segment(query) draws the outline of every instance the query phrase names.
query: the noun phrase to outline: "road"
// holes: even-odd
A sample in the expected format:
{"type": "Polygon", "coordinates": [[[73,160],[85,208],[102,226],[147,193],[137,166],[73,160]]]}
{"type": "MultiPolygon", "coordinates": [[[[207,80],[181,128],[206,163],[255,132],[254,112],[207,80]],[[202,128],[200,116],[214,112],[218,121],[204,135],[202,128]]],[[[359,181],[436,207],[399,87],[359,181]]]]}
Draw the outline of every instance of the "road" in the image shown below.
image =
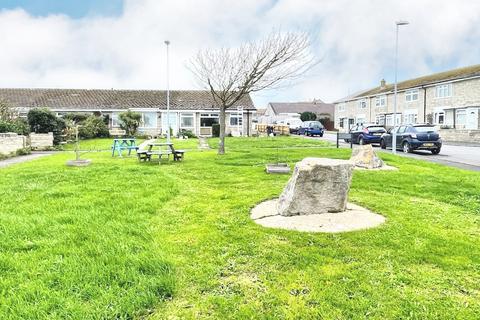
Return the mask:
{"type": "MultiPolygon", "coordinates": [[[[444,144],[439,155],[433,155],[428,151],[417,151],[413,153],[406,154],[399,150],[398,150],[397,154],[401,156],[405,156],[409,157],[433,162],[468,170],[480,171],[480,146],[465,146],[444,144]]],[[[318,139],[324,139],[336,143],[336,134],[325,133],[324,138],[315,138],[318,139]]],[[[375,145],[375,149],[384,152],[391,152],[390,150],[384,151],[375,145]]],[[[342,142],[342,146],[348,146],[350,145],[342,142]]]]}

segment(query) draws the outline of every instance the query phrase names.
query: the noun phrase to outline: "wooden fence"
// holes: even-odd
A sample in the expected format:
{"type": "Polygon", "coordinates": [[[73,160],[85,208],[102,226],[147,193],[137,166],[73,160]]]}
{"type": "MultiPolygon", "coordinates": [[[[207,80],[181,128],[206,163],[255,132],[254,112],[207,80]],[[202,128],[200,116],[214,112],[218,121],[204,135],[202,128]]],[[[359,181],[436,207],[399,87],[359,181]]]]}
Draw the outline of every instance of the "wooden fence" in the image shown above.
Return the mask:
{"type": "Polygon", "coordinates": [[[283,125],[271,124],[273,125],[267,124],[257,124],[256,127],[258,132],[261,133],[267,133],[267,127],[270,126],[274,128],[274,132],[277,134],[282,135],[288,135],[290,134],[290,130],[288,125],[283,125]]]}

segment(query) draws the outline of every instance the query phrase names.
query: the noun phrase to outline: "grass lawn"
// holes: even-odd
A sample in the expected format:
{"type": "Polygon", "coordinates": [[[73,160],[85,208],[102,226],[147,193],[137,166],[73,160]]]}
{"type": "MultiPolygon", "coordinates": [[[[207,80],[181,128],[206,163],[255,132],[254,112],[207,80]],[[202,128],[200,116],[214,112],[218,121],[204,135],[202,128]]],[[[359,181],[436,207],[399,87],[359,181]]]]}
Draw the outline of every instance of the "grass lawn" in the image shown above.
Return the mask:
{"type": "MultiPolygon", "coordinates": [[[[315,234],[263,228],[250,220],[249,211],[256,203],[279,195],[289,176],[264,174],[264,164],[274,161],[286,161],[292,164],[307,156],[348,158],[351,150],[330,148],[315,140],[295,138],[228,138],[226,156],[217,156],[215,151],[197,151],[194,147],[196,140],[175,141],[176,148],[192,147],[183,163],[138,163],[135,157],[112,158],[108,151],[89,153],[86,157],[94,161],[89,168],[66,168],[65,161],[73,157],[69,151],[0,170],[0,187],[3,195],[0,199],[0,319],[70,318],[75,319],[123,318],[184,319],[210,318],[313,319],[478,319],[480,306],[480,174],[381,153],[381,157],[400,171],[355,172],[349,199],[387,217],[387,223],[377,229],[339,234],[315,234]]],[[[111,141],[90,141],[83,144],[104,144],[109,148],[111,141]]]]}
{"type": "MultiPolygon", "coordinates": [[[[79,146],[81,150],[90,151],[110,151],[113,144],[113,138],[102,138],[98,139],[80,140],[79,146]]],[[[171,139],[176,148],[196,149],[198,145],[198,139],[171,139]]],[[[75,148],[74,144],[68,144],[63,146],[63,150],[68,151],[73,151],[75,148]]],[[[136,142],[137,145],[141,144],[145,139],[137,139],[136,142]]],[[[165,139],[160,139],[159,141],[165,142],[165,139]]]]}

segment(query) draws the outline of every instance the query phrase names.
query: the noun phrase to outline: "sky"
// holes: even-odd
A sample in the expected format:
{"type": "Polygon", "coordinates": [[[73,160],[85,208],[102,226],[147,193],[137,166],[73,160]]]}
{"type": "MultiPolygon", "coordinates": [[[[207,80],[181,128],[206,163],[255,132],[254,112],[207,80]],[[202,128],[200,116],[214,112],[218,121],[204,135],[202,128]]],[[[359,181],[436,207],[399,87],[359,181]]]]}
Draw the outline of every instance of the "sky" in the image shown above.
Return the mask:
{"type": "Polygon", "coordinates": [[[53,0],[0,0],[0,87],[155,89],[166,89],[166,53],[164,40],[170,40],[170,88],[175,89],[201,89],[187,66],[197,51],[206,48],[235,47],[247,41],[259,40],[273,30],[308,32],[312,42],[311,51],[321,62],[293,86],[253,94],[255,105],[259,108],[265,107],[268,102],[321,100],[331,102],[355,92],[377,86],[383,77],[390,84],[394,79],[395,20],[409,20],[409,25],[401,27],[399,37],[398,79],[402,80],[459,67],[480,63],[480,0],[406,0],[402,1],[380,0],[187,0],[89,0],[75,1],[53,0]]]}

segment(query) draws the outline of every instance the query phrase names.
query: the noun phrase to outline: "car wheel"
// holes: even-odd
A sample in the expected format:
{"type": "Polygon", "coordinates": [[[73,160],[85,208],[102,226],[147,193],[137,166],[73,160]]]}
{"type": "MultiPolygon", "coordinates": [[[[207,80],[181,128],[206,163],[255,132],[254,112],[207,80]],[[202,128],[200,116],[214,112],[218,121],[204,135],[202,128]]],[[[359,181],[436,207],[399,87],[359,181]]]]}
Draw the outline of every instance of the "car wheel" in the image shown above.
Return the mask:
{"type": "Polygon", "coordinates": [[[410,145],[406,140],[402,145],[403,149],[403,152],[406,153],[411,153],[412,151],[410,145]]]}
{"type": "Polygon", "coordinates": [[[381,139],[380,141],[380,145],[381,149],[386,149],[386,144],[384,140],[385,139],[381,139]]]}
{"type": "Polygon", "coordinates": [[[358,141],[359,145],[364,145],[365,143],[363,137],[360,137],[358,141]]]}
{"type": "Polygon", "coordinates": [[[431,152],[431,153],[435,155],[440,153],[441,148],[440,150],[440,148],[436,149],[432,149],[431,152]]]}
{"type": "Polygon", "coordinates": [[[323,137],[323,133],[322,133],[318,136],[323,137]]]}

